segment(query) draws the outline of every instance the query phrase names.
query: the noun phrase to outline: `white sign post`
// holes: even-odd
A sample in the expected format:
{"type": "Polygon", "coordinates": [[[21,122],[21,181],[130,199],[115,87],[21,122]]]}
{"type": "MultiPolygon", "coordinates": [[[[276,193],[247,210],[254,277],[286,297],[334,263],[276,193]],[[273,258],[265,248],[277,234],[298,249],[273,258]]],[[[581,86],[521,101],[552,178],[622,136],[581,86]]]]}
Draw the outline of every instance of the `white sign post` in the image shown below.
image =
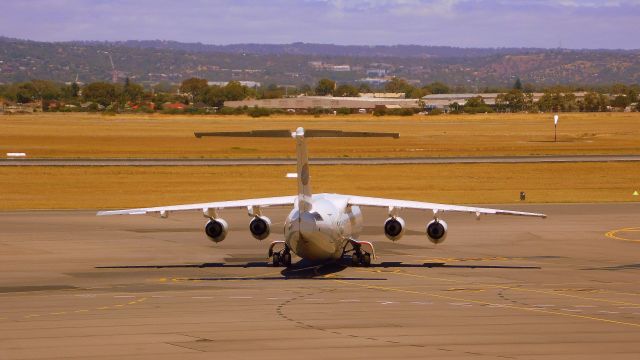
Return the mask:
{"type": "Polygon", "coordinates": [[[557,142],[557,126],[559,118],[558,114],[554,115],[554,142],[557,142]]]}

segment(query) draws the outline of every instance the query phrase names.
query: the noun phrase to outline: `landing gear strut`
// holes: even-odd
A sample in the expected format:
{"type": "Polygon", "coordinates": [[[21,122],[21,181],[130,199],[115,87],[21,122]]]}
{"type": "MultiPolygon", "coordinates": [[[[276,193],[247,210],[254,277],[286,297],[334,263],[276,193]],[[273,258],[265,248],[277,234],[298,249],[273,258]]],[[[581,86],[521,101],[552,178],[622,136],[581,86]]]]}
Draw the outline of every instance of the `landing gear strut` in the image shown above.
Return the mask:
{"type": "Polygon", "coordinates": [[[375,258],[375,250],[370,242],[362,241],[352,240],[348,243],[351,245],[352,249],[344,252],[347,253],[352,252],[351,258],[352,262],[352,266],[363,266],[367,267],[371,265],[372,254],[361,249],[363,245],[368,246],[373,254],[373,258],[375,258]]]}
{"type": "Polygon", "coordinates": [[[283,266],[287,268],[291,266],[292,262],[292,257],[290,249],[284,241],[275,241],[270,245],[269,252],[269,256],[272,260],[272,264],[274,267],[283,266]],[[284,246],[283,250],[275,252],[273,250],[274,247],[279,244],[283,244],[284,246]]]}

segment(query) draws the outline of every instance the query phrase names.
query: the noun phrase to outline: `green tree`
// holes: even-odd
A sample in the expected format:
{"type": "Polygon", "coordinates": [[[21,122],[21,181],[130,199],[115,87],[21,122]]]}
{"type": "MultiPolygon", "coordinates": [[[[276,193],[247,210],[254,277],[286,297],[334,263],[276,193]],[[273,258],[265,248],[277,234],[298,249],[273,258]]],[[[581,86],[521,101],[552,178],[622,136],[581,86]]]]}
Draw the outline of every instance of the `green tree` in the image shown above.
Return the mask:
{"type": "Polygon", "coordinates": [[[230,81],[223,89],[225,100],[234,101],[244,100],[254,94],[253,90],[252,90],[247,87],[242,85],[237,81],[230,81]]]}
{"type": "Polygon", "coordinates": [[[408,94],[415,88],[411,85],[404,79],[396,77],[394,77],[385,84],[385,91],[393,93],[403,93],[408,94]]]}
{"type": "Polygon", "coordinates": [[[616,96],[611,100],[611,106],[615,107],[621,110],[623,110],[631,104],[631,100],[630,97],[625,94],[620,94],[616,96]]]}
{"type": "Polygon", "coordinates": [[[202,98],[207,91],[209,87],[208,88],[207,80],[193,77],[195,78],[190,78],[183,81],[180,86],[180,92],[189,95],[192,101],[197,103],[202,100],[202,98]]]}
{"type": "Polygon", "coordinates": [[[71,85],[71,97],[76,98],[79,96],[80,92],[80,87],[77,82],[73,82],[71,85]]]}
{"type": "Polygon", "coordinates": [[[340,97],[358,97],[360,93],[359,92],[358,88],[354,87],[356,86],[346,84],[342,84],[337,87],[336,88],[333,92],[333,96],[340,97]]]}
{"type": "Polygon", "coordinates": [[[299,92],[301,94],[309,95],[313,94],[313,90],[309,84],[305,84],[300,87],[299,92]]]}
{"type": "Polygon", "coordinates": [[[523,111],[526,107],[526,98],[523,92],[517,89],[513,89],[507,93],[502,93],[497,95],[496,102],[496,106],[500,111],[517,112],[523,111]]]}
{"type": "Polygon", "coordinates": [[[48,100],[55,100],[60,98],[62,94],[61,89],[59,85],[52,81],[44,80],[32,80],[31,83],[38,99],[45,101],[48,100]]]}
{"type": "Polygon", "coordinates": [[[123,96],[125,101],[137,102],[141,101],[144,94],[144,89],[140,84],[131,83],[127,76],[123,90],[123,96]]]}
{"type": "Polygon", "coordinates": [[[373,92],[369,84],[363,82],[358,85],[358,89],[359,93],[369,93],[373,92]]]}
{"type": "Polygon", "coordinates": [[[95,102],[104,106],[108,106],[117,101],[119,95],[116,87],[114,84],[103,82],[97,82],[86,85],[83,89],[83,98],[87,101],[95,102]]]}
{"type": "Polygon", "coordinates": [[[522,91],[523,90],[523,86],[519,77],[518,76],[513,86],[513,89],[522,91]]]}
{"type": "Polygon", "coordinates": [[[555,112],[564,111],[572,111],[578,108],[575,99],[575,95],[567,90],[567,88],[561,87],[554,87],[556,88],[547,89],[543,95],[537,103],[538,107],[541,111],[551,111],[555,112]]]}
{"type": "Polygon", "coordinates": [[[15,100],[19,103],[29,103],[34,101],[39,98],[38,93],[36,89],[31,82],[21,83],[16,85],[14,95],[15,100]]]}
{"type": "Polygon", "coordinates": [[[315,94],[319,96],[324,96],[332,94],[334,90],[336,87],[336,83],[332,80],[324,78],[319,81],[315,89],[315,94]]]}
{"type": "Polygon", "coordinates": [[[284,88],[283,87],[279,87],[275,84],[270,84],[265,88],[261,88],[259,92],[258,93],[258,98],[263,99],[272,99],[283,98],[288,91],[284,88]]]}
{"type": "Polygon", "coordinates": [[[207,90],[203,96],[203,102],[210,106],[218,107],[222,107],[225,100],[225,96],[223,88],[219,86],[210,86],[207,90]]]}
{"type": "Polygon", "coordinates": [[[467,99],[463,108],[463,112],[471,114],[476,113],[488,113],[493,112],[493,109],[486,104],[481,96],[478,96],[467,99]]]}
{"type": "Polygon", "coordinates": [[[439,82],[434,82],[432,83],[427,85],[423,87],[423,88],[431,94],[446,94],[450,93],[450,89],[446,84],[439,82]]]}
{"type": "Polygon", "coordinates": [[[595,92],[589,92],[585,94],[584,99],[581,104],[581,111],[591,112],[595,112],[606,111],[608,104],[607,98],[603,95],[595,92]]]}

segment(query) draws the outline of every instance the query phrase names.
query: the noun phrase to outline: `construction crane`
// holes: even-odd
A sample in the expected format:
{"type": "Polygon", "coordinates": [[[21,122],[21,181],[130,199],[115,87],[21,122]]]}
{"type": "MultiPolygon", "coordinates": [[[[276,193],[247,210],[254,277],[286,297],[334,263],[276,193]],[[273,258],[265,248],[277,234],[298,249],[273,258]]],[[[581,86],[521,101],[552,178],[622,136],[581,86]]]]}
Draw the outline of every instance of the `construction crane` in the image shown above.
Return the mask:
{"type": "Polygon", "coordinates": [[[112,81],[113,83],[117,83],[118,79],[118,73],[115,67],[113,59],[111,53],[107,51],[99,51],[101,52],[108,55],[112,69],[111,76],[112,74],[112,81]]]}
{"type": "Polygon", "coordinates": [[[111,53],[108,53],[112,70],[112,81],[113,83],[117,83],[118,79],[118,74],[113,61],[111,53]]]}

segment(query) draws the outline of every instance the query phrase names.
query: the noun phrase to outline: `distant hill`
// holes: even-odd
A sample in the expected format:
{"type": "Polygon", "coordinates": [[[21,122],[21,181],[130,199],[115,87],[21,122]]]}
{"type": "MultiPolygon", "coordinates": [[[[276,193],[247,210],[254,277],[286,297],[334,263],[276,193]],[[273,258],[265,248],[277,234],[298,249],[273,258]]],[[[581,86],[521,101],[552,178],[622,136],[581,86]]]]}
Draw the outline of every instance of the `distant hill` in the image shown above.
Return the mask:
{"type": "Polygon", "coordinates": [[[324,76],[340,82],[356,82],[367,77],[398,76],[417,83],[440,81],[453,85],[463,85],[470,89],[488,86],[510,86],[517,76],[524,82],[537,85],[574,84],[594,85],[616,83],[640,83],[640,50],[584,50],[513,48],[481,49],[408,45],[386,46],[347,46],[299,43],[276,45],[262,44],[213,45],[167,41],[85,42],[38,42],[0,37],[0,83],[24,81],[36,78],[67,82],[79,77],[80,82],[107,81],[111,80],[111,66],[106,52],[112,53],[119,79],[129,77],[138,82],[179,82],[186,78],[197,76],[213,81],[243,80],[260,82],[264,84],[313,84],[324,76]]]}
{"type": "MultiPolygon", "coordinates": [[[[243,44],[221,45],[211,45],[199,43],[182,43],[173,41],[151,40],[141,41],[132,40],[121,42],[115,42],[114,45],[136,48],[179,50],[189,52],[250,54],[273,55],[283,54],[296,55],[325,56],[354,57],[387,57],[410,58],[451,57],[479,57],[493,55],[523,53],[538,50],[531,48],[461,48],[442,46],[401,45],[387,46],[365,46],[303,43],[301,42],[289,44],[243,44]]],[[[89,42],[86,44],[101,44],[97,42],[89,42]]]]}

